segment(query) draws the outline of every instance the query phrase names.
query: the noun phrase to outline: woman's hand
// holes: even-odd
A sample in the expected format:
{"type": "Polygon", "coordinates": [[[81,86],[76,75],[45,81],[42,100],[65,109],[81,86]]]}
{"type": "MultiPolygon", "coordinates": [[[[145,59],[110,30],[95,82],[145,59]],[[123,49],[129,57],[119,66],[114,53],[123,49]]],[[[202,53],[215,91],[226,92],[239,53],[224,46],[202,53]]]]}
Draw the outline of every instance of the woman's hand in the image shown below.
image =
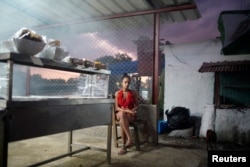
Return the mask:
{"type": "Polygon", "coordinates": [[[136,116],[136,112],[132,112],[131,115],[135,117],[136,116]]]}
{"type": "Polygon", "coordinates": [[[135,114],[137,113],[132,110],[126,109],[122,110],[127,113],[132,115],[133,116],[137,115],[135,114]]]}

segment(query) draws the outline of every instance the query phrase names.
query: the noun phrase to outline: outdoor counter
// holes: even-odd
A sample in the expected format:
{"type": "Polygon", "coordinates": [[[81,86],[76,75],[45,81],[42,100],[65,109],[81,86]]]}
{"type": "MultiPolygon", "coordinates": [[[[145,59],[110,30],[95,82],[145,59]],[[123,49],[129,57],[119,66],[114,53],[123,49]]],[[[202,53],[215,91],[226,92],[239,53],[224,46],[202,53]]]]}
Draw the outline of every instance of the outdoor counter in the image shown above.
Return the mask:
{"type": "Polygon", "coordinates": [[[108,129],[107,144],[107,149],[98,149],[102,151],[107,151],[107,160],[110,164],[111,156],[111,136],[112,116],[111,107],[115,100],[107,98],[110,71],[102,69],[90,68],[82,67],[56,60],[41,58],[13,53],[0,53],[0,65],[1,69],[0,74],[0,160],[0,167],[7,167],[8,153],[8,143],[11,142],[59,133],[65,132],[69,132],[69,136],[68,153],[50,159],[30,166],[37,166],[90,149],[90,147],[85,147],[72,152],[72,141],[73,130],[102,125],[107,125],[108,129]],[[60,78],[70,73],[71,83],[60,78]],[[53,79],[47,78],[41,75],[50,73],[53,79]],[[39,75],[35,75],[39,71],[39,75]]]}
{"type": "Polygon", "coordinates": [[[71,148],[72,140],[72,131],[75,130],[95,126],[104,125],[108,125],[107,148],[107,160],[110,164],[111,146],[111,136],[112,116],[111,107],[114,99],[87,99],[75,98],[41,99],[33,98],[17,99],[13,98],[11,102],[8,102],[4,100],[0,100],[1,102],[0,108],[7,108],[1,111],[0,110],[1,119],[0,134],[1,148],[0,153],[1,165],[4,167],[7,161],[8,149],[8,142],[16,141],[26,139],[42,136],[54,134],[64,132],[70,132],[69,140],[69,152],[68,156],[72,150],[71,148]],[[5,107],[2,105],[6,105],[5,107]]]}

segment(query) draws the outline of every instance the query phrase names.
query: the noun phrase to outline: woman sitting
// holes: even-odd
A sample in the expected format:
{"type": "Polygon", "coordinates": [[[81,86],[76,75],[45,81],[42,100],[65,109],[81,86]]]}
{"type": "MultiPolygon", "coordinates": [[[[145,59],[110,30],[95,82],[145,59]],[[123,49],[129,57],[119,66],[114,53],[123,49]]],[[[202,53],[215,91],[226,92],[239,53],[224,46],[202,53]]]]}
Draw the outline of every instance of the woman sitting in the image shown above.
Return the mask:
{"type": "Polygon", "coordinates": [[[115,94],[115,103],[116,115],[116,119],[119,121],[121,129],[121,134],[123,145],[121,149],[118,153],[120,155],[127,153],[126,149],[132,146],[133,146],[133,142],[131,136],[129,128],[129,123],[132,121],[136,120],[136,111],[138,107],[137,95],[135,91],[130,90],[129,87],[131,80],[130,76],[126,74],[124,74],[121,80],[121,90],[118,90],[115,94]]]}

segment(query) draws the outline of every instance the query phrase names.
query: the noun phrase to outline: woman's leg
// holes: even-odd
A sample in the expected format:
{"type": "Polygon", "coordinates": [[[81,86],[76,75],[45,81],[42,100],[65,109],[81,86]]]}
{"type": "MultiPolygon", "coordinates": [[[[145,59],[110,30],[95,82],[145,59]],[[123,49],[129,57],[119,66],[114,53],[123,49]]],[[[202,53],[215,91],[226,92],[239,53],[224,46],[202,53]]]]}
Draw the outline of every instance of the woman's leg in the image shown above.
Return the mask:
{"type": "Polygon", "coordinates": [[[127,138],[127,137],[122,127],[120,128],[121,132],[122,142],[123,146],[125,146],[127,138]]]}
{"type": "Polygon", "coordinates": [[[122,112],[118,112],[117,115],[117,117],[119,121],[121,127],[121,131],[122,141],[125,142],[125,143],[122,144],[125,144],[126,143],[127,138],[129,142],[130,140],[131,142],[131,135],[129,129],[129,123],[130,119],[127,115],[126,113],[122,112]]]}

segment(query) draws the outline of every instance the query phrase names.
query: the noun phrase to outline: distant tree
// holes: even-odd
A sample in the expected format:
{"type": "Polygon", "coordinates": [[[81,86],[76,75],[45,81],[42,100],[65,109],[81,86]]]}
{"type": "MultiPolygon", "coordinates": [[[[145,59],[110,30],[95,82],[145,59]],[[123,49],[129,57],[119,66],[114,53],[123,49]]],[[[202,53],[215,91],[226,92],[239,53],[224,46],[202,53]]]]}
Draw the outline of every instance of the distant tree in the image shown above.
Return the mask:
{"type": "Polygon", "coordinates": [[[115,60],[116,58],[117,62],[132,61],[132,58],[130,57],[125,53],[123,54],[119,53],[115,55],[115,60]]]}
{"type": "Polygon", "coordinates": [[[78,80],[77,78],[70,78],[69,80],[68,78],[67,84],[77,84],[78,80]]]}
{"type": "Polygon", "coordinates": [[[101,62],[105,64],[110,64],[114,61],[114,57],[110,55],[107,55],[103,56],[99,58],[98,58],[94,61],[98,61],[101,62]]]}
{"type": "Polygon", "coordinates": [[[106,55],[95,60],[96,61],[103,62],[101,63],[108,64],[112,64],[122,62],[132,61],[132,58],[130,57],[125,53],[119,53],[115,54],[115,56],[107,55],[106,55]]]}
{"type": "Polygon", "coordinates": [[[35,74],[31,76],[32,81],[39,83],[40,82],[44,80],[40,74],[35,74]]]}
{"type": "Polygon", "coordinates": [[[72,78],[70,78],[67,82],[63,79],[53,79],[41,78],[43,77],[39,74],[36,74],[31,76],[31,83],[30,94],[35,95],[71,95],[77,91],[77,83],[76,79],[72,78]]]}

